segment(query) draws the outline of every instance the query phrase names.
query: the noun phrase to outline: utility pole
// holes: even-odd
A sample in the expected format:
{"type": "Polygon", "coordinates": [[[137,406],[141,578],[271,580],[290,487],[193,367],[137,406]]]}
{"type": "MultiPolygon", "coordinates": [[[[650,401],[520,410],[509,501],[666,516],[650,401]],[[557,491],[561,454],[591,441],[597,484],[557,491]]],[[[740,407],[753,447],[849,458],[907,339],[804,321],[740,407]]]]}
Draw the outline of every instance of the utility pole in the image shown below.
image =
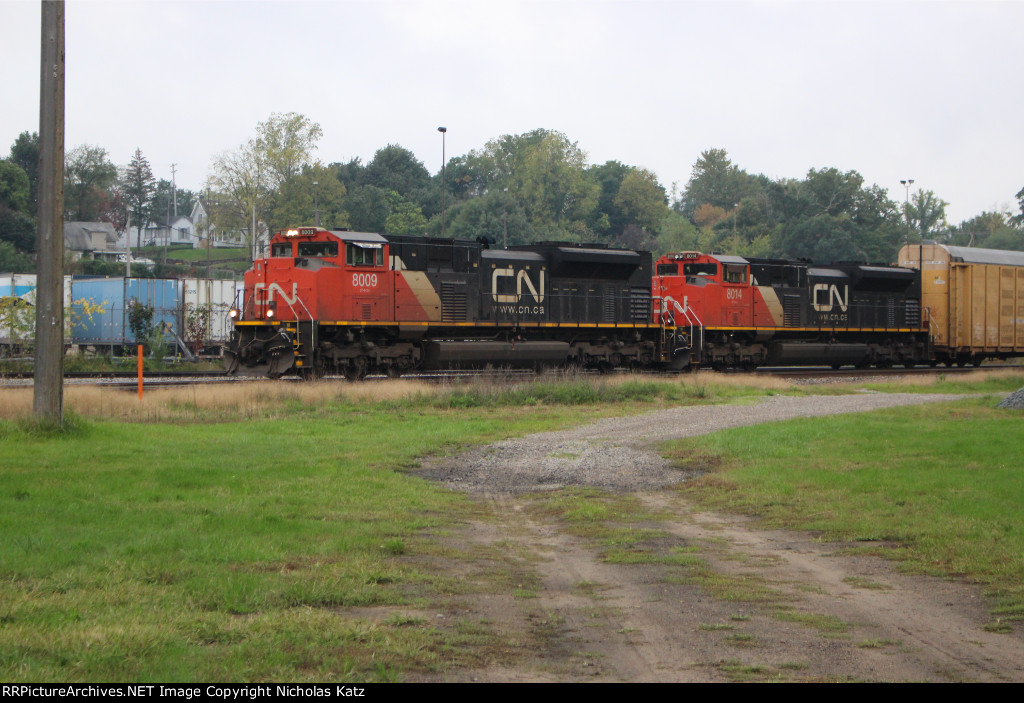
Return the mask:
{"type": "Polygon", "coordinates": [[[172,186],[173,208],[173,215],[175,219],[178,213],[177,213],[176,190],[176,164],[172,163],[171,165],[172,177],[172,186]]]}
{"type": "Polygon", "coordinates": [[[65,34],[65,5],[63,0],[42,0],[40,111],[40,127],[37,268],[36,339],[34,374],[34,415],[37,420],[62,426],[64,341],[63,258],[64,251],[63,222],[65,34]]]}

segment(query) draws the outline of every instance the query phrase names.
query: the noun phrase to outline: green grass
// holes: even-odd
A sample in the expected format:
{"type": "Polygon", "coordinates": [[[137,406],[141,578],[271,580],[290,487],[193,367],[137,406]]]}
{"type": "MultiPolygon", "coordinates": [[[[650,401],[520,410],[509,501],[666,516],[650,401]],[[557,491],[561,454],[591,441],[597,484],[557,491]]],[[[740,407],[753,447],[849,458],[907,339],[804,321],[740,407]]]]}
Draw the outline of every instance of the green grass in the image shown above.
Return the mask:
{"type": "Polygon", "coordinates": [[[771,525],[821,532],[824,538],[860,543],[861,550],[901,559],[907,567],[923,573],[964,577],[987,585],[1002,619],[1024,619],[1024,524],[1018,519],[1024,510],[1024,473],[1020,470],[1024,449],[1024,413],[996,409],[994,397],[981,397],[958,402],[895,409],[864,414],[795,420],[763,426],[739,428],[704,437],[670,443],[666,452],[681,464],[703,467],[709,473],[679,489],[706,506],[758,515],[771,525]]]}
{"type": "Polygon", "coordinates": [[[431,533],[445,531],[473,509],[463,498],[394,469],[414,464],[418,456],[452,447],[566,423],[566,412],[478,412],[455,417],[447,410],[397,415],[375,404],[359,407],[343,407],[300,419],[183,425],[75,420],[64,433],[35,429],[31,422],[0,422],[0,576],[0,678],[6,681],[311,680],[344,677],[373,681],[394,678],[402,672],[474,664],[496,644],[485,637],[450,628],[346,615],[349,608],[432,608],[471,586],[427,566],[431,533]]]}

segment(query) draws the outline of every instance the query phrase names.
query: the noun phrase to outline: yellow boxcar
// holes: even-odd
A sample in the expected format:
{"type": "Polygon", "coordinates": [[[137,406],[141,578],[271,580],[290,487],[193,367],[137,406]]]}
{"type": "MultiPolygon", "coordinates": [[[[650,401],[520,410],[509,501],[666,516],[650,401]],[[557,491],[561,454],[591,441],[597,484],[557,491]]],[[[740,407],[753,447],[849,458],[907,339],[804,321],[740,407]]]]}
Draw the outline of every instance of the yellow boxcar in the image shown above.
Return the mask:
{"type": "Polygon", "coordinates": [[[978,365],[986,358],[1007,358],[1024,355],[1024,252],[950,246],[939,244],[904,245],[898,256],[899,265],[920,270],[922,274],[922,308],[928,319],[934,357],[938,362],[978,365]]]}

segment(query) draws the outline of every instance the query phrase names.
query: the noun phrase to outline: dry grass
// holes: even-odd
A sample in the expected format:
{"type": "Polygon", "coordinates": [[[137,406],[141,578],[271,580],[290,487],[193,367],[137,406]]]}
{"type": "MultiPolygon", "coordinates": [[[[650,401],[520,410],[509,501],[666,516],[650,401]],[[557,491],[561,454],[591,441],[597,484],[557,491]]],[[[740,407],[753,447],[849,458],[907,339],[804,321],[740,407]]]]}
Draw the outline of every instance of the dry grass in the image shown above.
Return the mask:
{"type": "MultiPolygon", "coordinates": [[[[625,373],[607,376],[546,374],[539,377],[481,377],[438,384],[405,379],[354,383],[338,380],[302,383],[293,381],[266,381],[232,382],[174,388],[146,390],[140,401],[134,389],[119,389],[80,385],[67,385],[64,390],[64,408],[84,417],[132,422],[183,421],[228,421],[294,415],[297,409],[312,411],[339,404],[355,404],[437,397],[458,390],[496,391],[510,386],[557,380],[594,386],[615,387],[639,381],[650,381],[669,386],[676,385],[689,390],[712,387],[732,388],[751,387],[763,390],[785,391],[794,387],[787,381],[748,374],[702,373],[670,376],[625,373]]],[[[32,415],[33,391],[31,387],[0,388],[0,421],[28,418],[32,415]]]]}
{"type": "MultiPolygon", "coordinates": [[[[422,382],[400,380],[383,383],[352,384],[340,381],[327,381],[312,383],[274,381],[230,383],[147,390],[140,401],[135,391],[91,386],[65,386],[63,407],[85,417],[138,422],[194,420],[198,419],[231,420],[274,416],[278,413],[294,414],[296,407],[313,410],[341,402],[357,403],[400,399],[437,391],[431,386],[422,382]]],[[[31,387],[1,389],[0,419],[22,419],[32,415],[33,391],[31,387]]]]}

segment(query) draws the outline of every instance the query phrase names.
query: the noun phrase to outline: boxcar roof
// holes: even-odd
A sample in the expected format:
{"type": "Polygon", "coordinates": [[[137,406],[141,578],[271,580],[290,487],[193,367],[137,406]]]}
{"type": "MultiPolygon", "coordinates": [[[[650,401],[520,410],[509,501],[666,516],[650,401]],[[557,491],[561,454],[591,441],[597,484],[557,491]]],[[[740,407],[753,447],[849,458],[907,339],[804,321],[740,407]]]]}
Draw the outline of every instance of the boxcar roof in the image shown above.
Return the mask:
{"type": "Polygon", "coordinates": [[[1007,251],[991,249],[942,245],[949,253],[952,260],[957,262],[1016,266],[1024,266],[1024,252],[1018,251],[1007,251]]]}

